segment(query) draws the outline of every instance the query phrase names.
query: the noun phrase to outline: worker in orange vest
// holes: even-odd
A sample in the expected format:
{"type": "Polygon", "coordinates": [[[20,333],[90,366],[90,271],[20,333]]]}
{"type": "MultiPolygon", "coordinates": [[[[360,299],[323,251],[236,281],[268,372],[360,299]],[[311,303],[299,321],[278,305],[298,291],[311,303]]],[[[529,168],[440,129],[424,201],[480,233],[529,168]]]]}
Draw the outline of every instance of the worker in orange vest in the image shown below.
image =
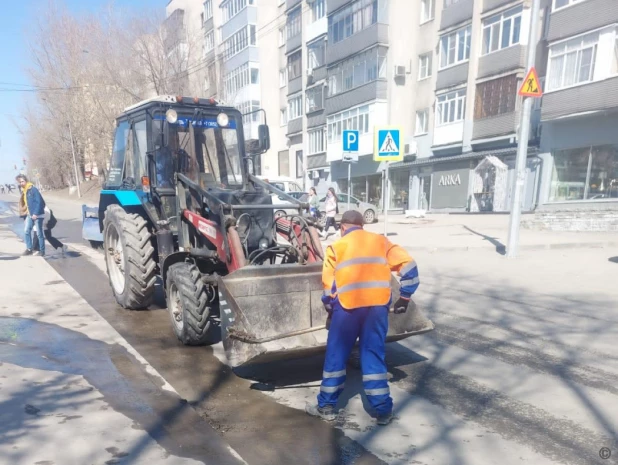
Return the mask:
{"type": "Polygon", "coordinates": [[[392,299],[391,290],[391,271],[398,272],[401,277],[400,297],[394,305],[394,313],[405,313],[412,295],[419,285],[417,264],[404,249],[392,243],[384,236],[363,230],[363,217],[358,211],[346,211],[341,220],[341,239],[327,247],[322,276],[324,295],[322,300],[331,320],[329,329],[322,381],[317,404],[307,404],[306,413],[330,421],[336,418],[336,405],[346,379],[346,364],[358,337],[360,340],[360,354],[363,384],[366,396],[375,412],[378,425],[387,425],[392,419],[393,403],[387,381],[387,369],[385,361],[385,346],[388,327],[388,315],[392,299]]]}

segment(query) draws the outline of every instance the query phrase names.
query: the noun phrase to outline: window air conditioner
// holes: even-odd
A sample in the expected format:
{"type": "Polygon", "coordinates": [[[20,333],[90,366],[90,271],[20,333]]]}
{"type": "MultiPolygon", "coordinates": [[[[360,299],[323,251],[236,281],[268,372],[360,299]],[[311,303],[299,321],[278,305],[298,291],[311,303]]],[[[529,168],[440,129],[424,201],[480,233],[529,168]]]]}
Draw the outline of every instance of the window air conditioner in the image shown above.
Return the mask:
{"type": "Polygon", "coordinates": [[[405,77],[406,73],[406,67],[404,66],[395,65],[395,77],[405,77]]]}

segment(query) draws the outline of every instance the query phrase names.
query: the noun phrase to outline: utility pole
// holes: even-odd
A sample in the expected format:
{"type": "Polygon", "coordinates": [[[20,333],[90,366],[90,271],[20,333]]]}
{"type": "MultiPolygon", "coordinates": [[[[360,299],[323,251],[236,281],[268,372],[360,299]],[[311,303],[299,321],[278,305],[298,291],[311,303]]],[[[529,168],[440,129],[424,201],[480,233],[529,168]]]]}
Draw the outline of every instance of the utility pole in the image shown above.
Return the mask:
{"type": "Polygon", "coordinates": [[[73,160],[75,176],[78,195],[78,198],[81,198],[81,192],[77,165],[73,139],[71,123],[69,117],[68,122],[69,131],[71,142],[71,148],[73,160]]]}
{"type": "MultiPolygon", "coordinates": [[[[510,218],[509,231],[506,253],[507,258],[515,258],[517,254],[521,217],[521,206],[524,190],[527,155],[530,129],[531,111],[533,101],[533,97],[523,97],[523,102],[519,127],[520,131],[518,142],[516,161],[516,176],[512,188],[512,202],[510,218]]],[[[536,48],[538,41],[538,28],[540,9],[540,0],[533,0],[532,4],[527,56],[527,70],[529,71],[535,66],[536,48]]]]}

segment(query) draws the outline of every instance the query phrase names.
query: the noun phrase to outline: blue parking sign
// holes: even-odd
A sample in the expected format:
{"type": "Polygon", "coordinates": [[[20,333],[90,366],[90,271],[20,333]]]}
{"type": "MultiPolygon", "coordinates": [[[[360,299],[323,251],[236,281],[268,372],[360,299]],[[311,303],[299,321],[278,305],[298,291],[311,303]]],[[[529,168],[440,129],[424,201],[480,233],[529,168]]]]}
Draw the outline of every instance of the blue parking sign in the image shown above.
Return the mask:
{"type": "Polygon", "coordinates": [[[343,152],[355,152],[359,151],[359,130],[343,130],[343,152]]]}

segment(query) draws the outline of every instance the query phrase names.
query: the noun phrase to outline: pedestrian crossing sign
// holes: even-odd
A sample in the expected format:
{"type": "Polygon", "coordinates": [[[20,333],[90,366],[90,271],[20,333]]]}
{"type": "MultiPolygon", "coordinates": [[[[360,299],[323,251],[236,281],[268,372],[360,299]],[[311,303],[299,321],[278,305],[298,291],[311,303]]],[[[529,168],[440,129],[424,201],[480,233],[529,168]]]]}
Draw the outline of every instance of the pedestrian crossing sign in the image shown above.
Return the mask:
{"type": "Polygon", "coordinates": [[[396,127],[376,127],[374,135],[374,161],[399,161],[403,160],[404,152],[402,142],[402,132],[400,128],[396,127]]]}

